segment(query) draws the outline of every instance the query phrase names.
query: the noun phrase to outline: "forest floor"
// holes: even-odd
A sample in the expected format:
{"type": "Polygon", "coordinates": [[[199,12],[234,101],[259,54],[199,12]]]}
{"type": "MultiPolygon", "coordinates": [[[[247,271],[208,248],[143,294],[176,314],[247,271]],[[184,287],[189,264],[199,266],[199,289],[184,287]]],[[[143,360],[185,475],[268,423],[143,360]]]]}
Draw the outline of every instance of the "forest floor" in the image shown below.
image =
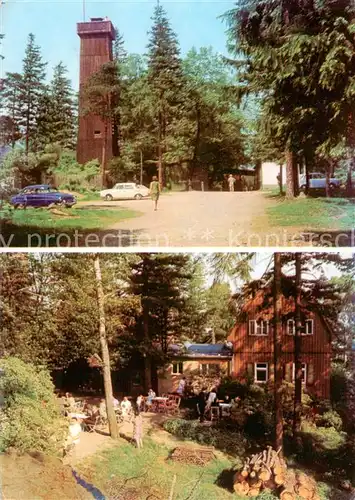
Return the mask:
{"type": "MultiPolygon", "coordinates": [[[[133,427],[131,423],[125,423],[120,429],[120,439],[112,441],[108,436],[99,443],[91,434],[84,433],[75,455],[68,459],[68,463],[74,468],[76,473],[87,490],[91,491],[93,487],[102,495],[93,496],[98,499],[117,500],[171,500],[198,500],[208,498],[215,500],[244,500],[232,491],[233,468],[242,466],[240,457],[231,457],[215,449],[213,450],[214,458],[203,466],[177,462],[172,459],[172,451],[178,446],[197,451],[207,449],[194,441],[182,440],[165,431],[160,425],[167,417],[160,414],[146,413],[143,418],[144,436],[144,447],[140,451],[131,442],[133,427]]],[[[352,500],[351,493],[343,492],[324,483],[317,483],[321,500],[352,500]]],[[[259,500],[276,500],[277,497],[267,491],[258,496],[259,500]]]]}

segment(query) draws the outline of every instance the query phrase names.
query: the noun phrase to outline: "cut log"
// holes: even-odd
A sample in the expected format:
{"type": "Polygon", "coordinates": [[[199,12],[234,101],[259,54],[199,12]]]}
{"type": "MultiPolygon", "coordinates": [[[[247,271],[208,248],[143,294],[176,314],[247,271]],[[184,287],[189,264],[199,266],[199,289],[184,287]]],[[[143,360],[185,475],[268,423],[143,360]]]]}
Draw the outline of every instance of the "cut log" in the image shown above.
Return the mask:
{"type": "Polygon", "coordinates": [[[295,489],[296,485],[296,476],[294,472],[289,470],[286,475],[285,480],[285,482],[282,490],[280,494],[280,499],[285,500],[296,500],[297,497],[295,489]]]}
{"type": "Polygon", "coordinates": [[[274,491],[277,487],[277,486],[274,480],[272,478],[268,481],[264,482],[264,488],[268,489],[272,491],[274,491]]]}
{"type": "Polygon", "coordinates": [[[262,487],[263,483],[260,479],[256,478],[255,478],[250,481],[251,484],[249,485],[253,488],[258,488],[260,489],[262,487]]]}
{"type": "Polygon", "coordinates": [[[312,500],[312,499],[314,495],[314,489],[312,488],[310,488],[304,485],[299,485],[297,489],[298,496],[305,500],[312,500]]]}
{"type": "Polygon", "coordinates": [[[244,482],[234,484],[234,490],[237,494],[242,495],[247,495],[249,491],[249,486],[247,482],[246,481],[242,481],[244,482]]]}
{"type": "Polygon", "coordinates": [[[274,482],[275,480],[276,485],[280,486],[284,484],[285,482],[285,475],[283,474],[278,474],[280,475],[275,475],[274,482]]]}
{"type": "Polygon", "coordinates": [[[258,477],[264,482],[266,482],[270,480],[271,478],[271,472],[265,468],[262,468],[260,472],[259,473],[258,477]]]}
{"type": "Polygon", "coordinates": [[[260,493],[260,488],[251,488],[250,490],[249,488],[248,495],[250,497],[257,497],[260,493]]]}
{"type": "Polygon", "coordinates": [[[245,481],[245,477],[242,474],[242,472],[239,472],[239,471],[234,474],[233,483],[240,483],[244,481],[245,481]]]}
{"type": "Polygon", "coordinates": [[[280,500],[297,500],[296,494],[290,491],[288,491],[284,490],[284,491],[280,493],[280,500]]]}

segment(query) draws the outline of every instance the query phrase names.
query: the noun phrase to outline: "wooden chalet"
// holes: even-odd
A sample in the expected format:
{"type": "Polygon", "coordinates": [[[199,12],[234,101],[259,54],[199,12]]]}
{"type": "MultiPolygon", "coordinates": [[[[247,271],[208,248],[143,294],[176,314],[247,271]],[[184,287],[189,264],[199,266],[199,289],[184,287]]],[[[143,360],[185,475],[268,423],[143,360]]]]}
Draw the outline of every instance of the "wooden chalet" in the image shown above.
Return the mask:
{"type": "MultiPolygon", "coordinates": [[[[232,329],[228,338],[233,345],[232,376],[242,381],[251,379],[258,384],[272,383],[274,379],[273,340],[273,310],[272,303],[265,301],[265,290],[259,290],[244,304],[239,320],[232,329]]],[[[309,393],[321,398],[330,399],[330,379],[332,350],[331,339],[331,331],[327,323],[318,310],[304,302],[301,307],[302,330],[301,345],[304,389],[309,393]]],[[[293,298],[282,296],[282,361],[285,380],[292,383],[295,377],[294,358],[295,312],[295,303],[293,298]]]]}

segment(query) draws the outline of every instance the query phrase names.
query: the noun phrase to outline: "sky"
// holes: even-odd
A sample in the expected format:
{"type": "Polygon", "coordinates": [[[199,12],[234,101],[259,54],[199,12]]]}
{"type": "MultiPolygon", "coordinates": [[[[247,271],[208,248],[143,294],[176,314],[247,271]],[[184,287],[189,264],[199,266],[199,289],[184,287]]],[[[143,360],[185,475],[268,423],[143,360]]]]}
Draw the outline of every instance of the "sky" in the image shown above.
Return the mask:
{"type": "MultiPolygon", "coordinates": [[[[5,58],[3,64],[3,72],[20,72],[27,38],[30,31],[35,35],[37,44],[40,46],[44,61],[48,62],[48,72],[47,79],[51,78],[53,67],[61,61],[67,66],[73,87],[78,89],[79,71],[79,58],[80,40],[76,33],[76,23],[83,21],[83,0],[5,0],[3,7],[3,31],[5,35],[2,51],[5,58]]],[[[226,54],[226,25],[217,17],[234,7],[235,2],[223,0],[182,0],[178,1],[168,0],[160,0],[161,5],[166,9],[172,27],[178,36],[182,56],[192,47],[212,46],[217,52],[226,54]]],[[[156,0],[95,1],[85,0],[86,21],[91,17],[108,17],[119,29],[124,36],[126,51],[137,53],[145,53],[148,39],[148,33],[152,24],[151,18],[156,0]]]]}

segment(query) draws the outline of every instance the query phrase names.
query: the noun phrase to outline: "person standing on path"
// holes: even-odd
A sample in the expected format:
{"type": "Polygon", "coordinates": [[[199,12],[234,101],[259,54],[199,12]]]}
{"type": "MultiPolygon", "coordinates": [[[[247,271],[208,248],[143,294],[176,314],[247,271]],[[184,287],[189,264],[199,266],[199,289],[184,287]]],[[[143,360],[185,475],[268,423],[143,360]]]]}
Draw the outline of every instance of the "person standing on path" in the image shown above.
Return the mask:
{"type": "Polygon", "coordinates": [[[136,443],[138,449],[144,448],[143,447],[143,422],[141,413],[139,408],[137,404],[135,402],[132,406],[133,410],[133,437],[136,443]]]}
{"type": "Polygon", "coordinates": [[[158,203],[160,192],[160,185],[156,176],[153,176],[152,181],[150,184],[150,196],[154,203],[154,209],[156,212],[158,203]]]}
{"type": "Polygon", "coordinates": [[[234,192],[234,186],[236,181],[232,174],[230,174],[228,180],[229,190],[230,192],[234,192]]]}

